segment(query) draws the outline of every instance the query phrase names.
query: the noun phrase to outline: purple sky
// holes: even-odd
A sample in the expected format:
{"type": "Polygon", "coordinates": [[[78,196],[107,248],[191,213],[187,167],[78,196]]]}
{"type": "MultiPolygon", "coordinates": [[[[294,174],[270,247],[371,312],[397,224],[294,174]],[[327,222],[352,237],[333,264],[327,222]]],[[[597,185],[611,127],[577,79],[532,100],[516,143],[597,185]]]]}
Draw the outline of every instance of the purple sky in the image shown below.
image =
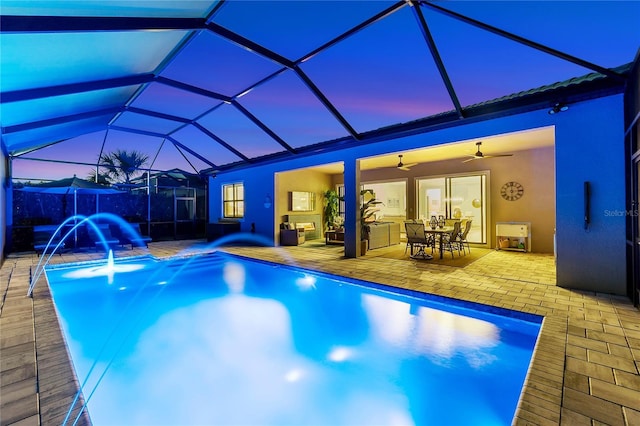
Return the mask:
{"type": "MultiPolygon", "coordinates": [[[[406,6],[301,64],[301,68],[356,131],[362,132],[451,110],[453,106],[410,7],[406,6]]],[[[611,67],[632,61],[640,43],[637,19],[640,14],[640,2],[479,2],[438,3],[455,11],[602,66],[611,67]]],[[[462,106],[469,105],[589,73],[587,69],[461,22],[426,7],[421,7],[462,106]]],[[[155,40],[128,32],[113,32],[90,38],[100,42],[91,49],[84,33],[52,37],[47,34],[1,36],[3,89],[11,87],[21,63],[31,63],[33,80],[51,84],[61,81],[59,74],[72,75],[78,83],[84,79],[117,77],[122,73],[154,72],[168,50],[165,46],[155,56],[147,50],[161,40],[179,40],[159,31],[155,40]],[[39,62],[21,50],[22,39],[28,44],[45,44],[49,60],[39,62]],[[93,51],[107,44],[109,53],[97,60],[93,51]],[[143,49],[139,64],[136,51],[143,49]]],[[[217,165],[238,161],[238,157],[193,126],[152,115],[157,112],[196,121],[249,158],[284,150],[280,145],[236,109],[228,104],[213,110],[222,101],[158,83],[150,83],[130,105],[147,110],[151,116],[124,111],[111,124],[153,134],[168,134],[217,165]]],[[[287,2],[227,2],[212,21],[289,59],[295,60],[395,2],[389,1],[287,2]]],[[[289,69],[238,99],[239,103],[294,148],[346,136],[347,132],[294,73],[289,69]]],[[[226,96],[234,96],[283,67],[205,30],[191,39],[177,57],[160,68],[161,76],[226,96]]],[[[122,105],[138,86],[132,86],[123,91],[99,92],[1,104],[4,127],[122,105]]],[[[71,139],[28,155],[70,161],[94,162],[99,154],[105,131],[71,139]]],[[[106,152],[119,148],[139,150],[154,158],[163,138],[110,130],[105,147],[106,152]]],[[[55,166],[47,163],[18,160],[14,164],[14,177],[60,177],[86,174],[87,166],[55,166]]],[[[17,133],[2,136],[10,152],[32,134],[55,141],[82,132],[84,128],[65,125],[47,132],[46,128],[22,136],[17,133]]],[[[153,168],[183,167],[190,170],[189,164],[167,141],[153,168]]],[[[209,166],[186,153],[196,168],[209,166]]]]}

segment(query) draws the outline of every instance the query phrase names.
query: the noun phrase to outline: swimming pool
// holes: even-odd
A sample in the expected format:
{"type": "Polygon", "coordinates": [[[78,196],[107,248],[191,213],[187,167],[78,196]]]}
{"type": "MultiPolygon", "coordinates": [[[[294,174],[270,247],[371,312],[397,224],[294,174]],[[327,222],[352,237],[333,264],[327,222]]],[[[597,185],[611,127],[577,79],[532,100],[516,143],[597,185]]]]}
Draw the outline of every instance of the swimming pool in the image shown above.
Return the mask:
{"type": "Polygon", "coordinates": [[[202,425],[225,424],[259,425],[318,424],[327,425],[438,424],[511,424],[541,325],[541,317],[477,305],[327,275],[219,253],[159,261],[152,258],[135,258],[115,261],[110,270],[101,262],[47,268],[47,275],[63,333],[94,425],[202,425]]]}

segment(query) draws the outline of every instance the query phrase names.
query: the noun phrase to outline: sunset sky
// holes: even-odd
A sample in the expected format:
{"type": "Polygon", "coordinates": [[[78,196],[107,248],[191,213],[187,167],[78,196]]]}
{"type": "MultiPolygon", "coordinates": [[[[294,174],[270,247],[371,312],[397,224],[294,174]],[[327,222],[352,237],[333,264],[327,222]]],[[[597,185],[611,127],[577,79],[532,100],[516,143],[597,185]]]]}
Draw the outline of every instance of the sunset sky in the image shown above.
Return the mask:
{"type": "MultiPolygon", "coordinates": [[[[1,32],[0,86],[3,94],[11,92],[21,95],[30,89],[44,89],[41,96],[0,103],[4,143],[10,153],[22,155],[13,160],[13,177],[33,179],[85,176],[93,169],[91,165],[50,163],[26,158],[62,160],[69,162],[95,163],[101,152],[132,148],[149,155],[151,169],[165,170],[177,167],[193,172],[286,150],[272,135],[294,148],[349,136],[349,132],[329,111],[296,72],[209,31],[159,31],[1,32]],[[48,87],[130,76],[149,72],[200,89],[196,92],[157,82],[57,95],[48,87]],[[211,92],[235,100],[245,111],[211,96],[211,92]],[[247,112],[273,132],[267,133],[248,117],[247,112]],[[57,144],[29,153],[29,149],[53,143],[57,144]],[[54,126],[41,125],[49,120],[57,120],[54,126]],[[180,49],[168,62],[165,57],[180,49]]],[[[403,5],[378,21],[307,58],[311,52],[397,2],[391,1],[230,1],[214,13],[212,22],[291,61],[305,60],[299,67],[356,132],[360,133],[453,110],[453,105],[411,6],[403,5]]],[[[632,61],[640,45],[640,2],[518,2],[454,1],[435,4],[602,67],[615,67],[632,61]]],[[[589,69],[465,23],[428,6],[420,7],[462,107],[591,73],[589,69]]],[[[168,16],[169,2],[157,2],[158,10],[145,9],[142,2],[30,2],[3,1],[2,15],[168,16]]],[[[172,15],[206,17],[214,5],[210,2],[176,2],[172,15]]]]}

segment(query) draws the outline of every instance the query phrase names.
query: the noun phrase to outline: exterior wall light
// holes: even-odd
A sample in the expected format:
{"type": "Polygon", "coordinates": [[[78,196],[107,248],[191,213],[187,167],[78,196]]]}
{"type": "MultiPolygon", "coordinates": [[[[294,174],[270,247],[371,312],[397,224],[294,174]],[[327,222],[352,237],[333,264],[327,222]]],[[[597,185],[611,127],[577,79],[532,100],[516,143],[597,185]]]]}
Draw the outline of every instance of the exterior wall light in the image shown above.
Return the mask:
{"type": "Polygon", "coordinates": [[[566,111],[569,109],[568,105],[559,103],[556,103],[547,113],[551,115],[566,111]]]}

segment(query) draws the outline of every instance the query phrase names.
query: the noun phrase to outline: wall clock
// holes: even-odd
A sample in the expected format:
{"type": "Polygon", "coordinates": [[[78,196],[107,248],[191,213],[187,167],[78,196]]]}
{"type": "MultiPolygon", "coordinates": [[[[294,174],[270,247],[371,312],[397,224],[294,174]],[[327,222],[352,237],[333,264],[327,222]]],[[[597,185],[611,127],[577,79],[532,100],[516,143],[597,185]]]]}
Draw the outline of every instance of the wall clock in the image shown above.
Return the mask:
{"type": "Polygon", "coordinates": [[[501,195],[504,199],[509,201],[513,201],[517,200],[522,197],[524,190],[523,186],[516,182],[511,181],[504,184],[501,189],[501,195]]]}

